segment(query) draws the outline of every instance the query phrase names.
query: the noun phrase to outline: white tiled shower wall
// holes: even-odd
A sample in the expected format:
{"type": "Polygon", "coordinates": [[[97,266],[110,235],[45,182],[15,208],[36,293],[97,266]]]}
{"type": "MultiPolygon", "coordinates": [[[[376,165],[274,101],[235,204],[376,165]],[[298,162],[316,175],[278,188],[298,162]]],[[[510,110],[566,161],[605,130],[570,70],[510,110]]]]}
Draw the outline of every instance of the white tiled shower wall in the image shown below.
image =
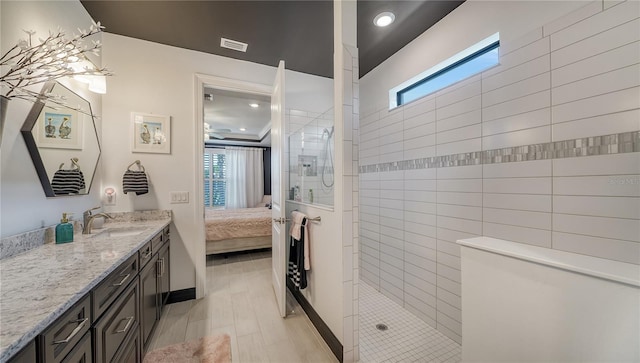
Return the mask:
{"type": "Polygon", "coordinates": [[[482,235],[640,265],[640,154],[636,148],[633,152],[516,162],[372,172],[363,172],[363,167],[415,159],[615,134],[640,130],[640,3],[636,1],[617,2],[595,1],[512,42],[501,44],[501,65],[415,102],[389,111],[387,105],[379,105],[377,111],[364,114],[360,122],[360,277],[365,281],[457,342],[461,342],[461,292],[459,248],[455,240],[482,235]]]}

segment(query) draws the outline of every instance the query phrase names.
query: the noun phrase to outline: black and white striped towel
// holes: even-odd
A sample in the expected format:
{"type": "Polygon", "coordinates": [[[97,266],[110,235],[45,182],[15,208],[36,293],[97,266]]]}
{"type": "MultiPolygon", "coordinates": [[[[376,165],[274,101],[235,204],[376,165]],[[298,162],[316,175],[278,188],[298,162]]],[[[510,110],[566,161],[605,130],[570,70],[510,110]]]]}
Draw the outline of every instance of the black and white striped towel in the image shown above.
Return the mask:
{"type": "Polygon", "coordinates": [[[80,190],[85,189],[85,183],[83,173],[77,169],[71,170],[57,170],[54,174],[51,184],[54,194],[61,195],[78,194],[80,190]]]}
{"type": "Polygon", "coordinates": [[[135,171],[127,170],[123,176],[123,193],[126,194],[129,192],[135,192],[136,195],[140,195],[148,193],[148,180],[145,171],[135,171]]]}

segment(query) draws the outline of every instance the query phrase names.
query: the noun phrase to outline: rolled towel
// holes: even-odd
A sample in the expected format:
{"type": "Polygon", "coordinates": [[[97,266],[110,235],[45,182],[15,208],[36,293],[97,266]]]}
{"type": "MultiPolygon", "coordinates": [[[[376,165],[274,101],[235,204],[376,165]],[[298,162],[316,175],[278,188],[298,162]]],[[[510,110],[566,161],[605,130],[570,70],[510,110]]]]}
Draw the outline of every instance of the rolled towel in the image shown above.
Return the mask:
{"type": "Polygon", "coordinates": [[[80,170],[76,169],[70,170],[64,170],[60,169],[55,172],[52,180],[51,185],[55,195],[62,195],[77,194],[80,190],[85,188],[85,183],[83,174],[80,170]]]}
{"type": "Polygon", "coordinates": [[[301,229],[303,221],[306,216],[304,213],[293,211],[291,215],[291,224],[290,233],[291,237],[292,237],[297,240],[301,240],[301,229]]]}
{"type": "Polygon", "coordinates": [[[129,192],[135,192],[136,195],[140,195],[148,193],[148,180],[145,171],[135,171],[127,170],[123,176],[123,193],[126,194],[129,192]]]}

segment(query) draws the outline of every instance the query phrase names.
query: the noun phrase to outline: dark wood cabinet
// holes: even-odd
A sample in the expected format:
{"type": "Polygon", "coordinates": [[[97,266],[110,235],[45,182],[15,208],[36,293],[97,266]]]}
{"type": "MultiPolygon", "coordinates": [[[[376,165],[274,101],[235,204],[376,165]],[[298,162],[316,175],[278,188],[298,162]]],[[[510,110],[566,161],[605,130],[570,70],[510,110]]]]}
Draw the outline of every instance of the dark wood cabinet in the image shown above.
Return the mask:
{"type": "Polygon", "coordinates": [[[158,286],[157,279],[159,267],[157,255],[153,255],[150,259],[149,263],[144,267],[140,273],[141,301],[140,305],[141,317],[141,326],[142,342],[144,350],[146,351],[152,333],[155,327],[158,314],[158,286]]]}
{"type": "Polygon", "coordinates": [[[13,357],[9,359],[7,363],[32,363],[37,361],[36,350],[36,345],[35,341],[31,341],[29,344],[13,357]]]}
{"type": "Polygon", "coordinates": [[[84,297],[69,309],[17,354],[10,358],[7,363],[141,363],[170,291],[170,246],[169,242],[170,230],[166,227],[123,263],[116,268],[84,297]]]}

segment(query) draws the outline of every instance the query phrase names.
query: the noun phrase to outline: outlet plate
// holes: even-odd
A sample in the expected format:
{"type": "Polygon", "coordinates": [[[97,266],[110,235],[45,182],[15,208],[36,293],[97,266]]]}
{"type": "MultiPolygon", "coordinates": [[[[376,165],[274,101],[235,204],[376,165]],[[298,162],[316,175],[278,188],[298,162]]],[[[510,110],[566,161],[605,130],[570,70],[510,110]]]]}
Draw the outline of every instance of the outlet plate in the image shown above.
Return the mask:
{"type": "Polygon", "coordinates": [[[185,191],[172,191],[170,194],[170,200],[171,204],[188,203],[189,203],[189,192],[185,191]]]}

